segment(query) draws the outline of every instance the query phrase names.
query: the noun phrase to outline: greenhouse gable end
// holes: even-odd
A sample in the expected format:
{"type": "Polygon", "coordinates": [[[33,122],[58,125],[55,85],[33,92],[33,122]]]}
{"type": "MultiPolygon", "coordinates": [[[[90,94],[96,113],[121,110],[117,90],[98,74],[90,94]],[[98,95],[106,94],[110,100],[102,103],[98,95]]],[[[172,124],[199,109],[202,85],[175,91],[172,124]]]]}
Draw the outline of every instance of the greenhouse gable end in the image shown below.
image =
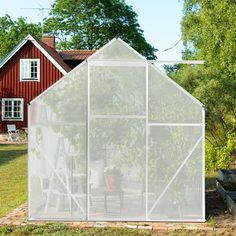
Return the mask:
{"type": "Polygon", "coordinates": [[[205,114],[203,105],[195,98],[154,66],[123,41],[118,38],[111,41],[66,75],[32,102],[28,109],[29,119],[29,220],[58,220],[129,221],[205,221],[204,148],[205,124],[205,114]]]}

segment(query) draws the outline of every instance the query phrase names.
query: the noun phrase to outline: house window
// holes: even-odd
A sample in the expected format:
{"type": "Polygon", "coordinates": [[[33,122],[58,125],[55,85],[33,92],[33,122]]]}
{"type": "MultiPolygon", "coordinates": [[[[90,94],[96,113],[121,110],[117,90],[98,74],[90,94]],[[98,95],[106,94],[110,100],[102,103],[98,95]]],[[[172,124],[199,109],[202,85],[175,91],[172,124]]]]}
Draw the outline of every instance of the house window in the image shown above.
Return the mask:
{"type": "Polygon", "coordinates": [[[40,59],[20,59],[20,81],[40,81],[40,59]]]}
{"type": "Polygon", "coordinates": [[[2,101],[2,120],[19,120],[23,121],[23,107],[24,100],[20,98],[3,98],[2,101]]]}

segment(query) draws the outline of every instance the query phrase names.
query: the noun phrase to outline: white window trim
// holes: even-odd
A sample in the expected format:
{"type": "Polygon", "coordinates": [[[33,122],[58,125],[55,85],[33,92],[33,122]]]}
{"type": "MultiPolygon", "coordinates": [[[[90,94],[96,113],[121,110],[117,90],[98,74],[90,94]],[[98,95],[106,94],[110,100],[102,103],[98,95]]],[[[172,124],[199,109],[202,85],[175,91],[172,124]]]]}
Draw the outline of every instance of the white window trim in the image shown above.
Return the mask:
{"type": "Polygon", "coordinates": [[[2,121],[24,121],[24,99],[22,98],[2,98],[2,121]],[[5,117],[5,101],[21,101],[21,117],[19,118],[13,118],[5,117]]]}
{"type": "MultiPolygon", "coordinates": [[[[24,59],[20,59],[20,82],[31,82],[29,81],[33,82],[31,81],[36,82],[40,82],[40,59],[36,58],[22,58],[24,59]],[[27,61],[31,62],[32,61],[36,61],[37,63],[37,79],[26,79],[22,78],[22,64],[21,62],[23,61],[27,61]]],[[[29,73],[30,75],[30,70],[29,73]]]]}

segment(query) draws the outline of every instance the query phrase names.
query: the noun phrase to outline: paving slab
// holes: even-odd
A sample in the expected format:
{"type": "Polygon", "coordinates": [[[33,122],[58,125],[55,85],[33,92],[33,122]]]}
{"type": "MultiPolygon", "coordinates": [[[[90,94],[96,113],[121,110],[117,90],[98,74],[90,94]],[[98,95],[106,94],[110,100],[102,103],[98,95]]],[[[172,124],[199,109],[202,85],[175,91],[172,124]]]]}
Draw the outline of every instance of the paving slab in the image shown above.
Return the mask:
{"type": "MultiPolygon", "coordinates": [[[[70,227],[78,227],[82,228],[97,227],[111,227],[115,228],[120,227],[120,228],[124,227],[133,229],[137,229],[157,232],[158,235],[167,232],[172,232],[178,230],[184,230],[200,232],[195,235],[207,235],[207,233],[218,233],[215,235],[227,235],[229,231],[229,233],[236,231],[236,222],[232,222],[230,218],[228,221],[224,221],[224,224],[220,224],[218,221],[214,226],[209,223],[194,223],[188,222],[184,223],[170,222],[103,222],[105,221],[97,222],[84,222],[80,221],[74,222],[61,222],[70,227]]],[[[13,225],[17,226],[34,225],[44,225],[50,223],[54,223],[50,221],[27,221],[27,204],[24,204],[19,207],[15,209],[4,217],[0,218],[0,225],[13,225]]]]}

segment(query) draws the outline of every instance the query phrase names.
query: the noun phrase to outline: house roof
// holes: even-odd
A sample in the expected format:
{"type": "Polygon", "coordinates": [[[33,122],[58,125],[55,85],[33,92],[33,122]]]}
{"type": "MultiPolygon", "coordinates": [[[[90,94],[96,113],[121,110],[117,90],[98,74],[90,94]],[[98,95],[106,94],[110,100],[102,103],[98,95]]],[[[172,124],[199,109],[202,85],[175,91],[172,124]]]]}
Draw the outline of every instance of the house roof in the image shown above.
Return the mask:
{"type": "Polygon", "coordinates": [[[31,41],[54,65],[63,75],[67,74],[68,70],[69,71],[67,66],[66,66],[61,63],[59,63],[59,60],[57,56],[53,54],[53,52],[49,49],[46,47],[45,47],[46,45],[40,42],[30,35],[28,35],[14,48],[0,63],[0,69],[14,56],[16,52],[26,44],[26,42],[31,41]]]}
{"type": "Polygon", "coordinates": [[[59,50],[58,52],[63,59],[64,60],[85,60],[95,52],[97,50],[59,50]]]}
{"type": "Polygon", "coordinates": [[[54,58],[57,63],[67,72],[68,72],[72,69],[63,61],[63,59],[58,53],[56,50],[50,47],[44,43],[39,40],[35,40],[44,48],[44,50],[48,52],[52,58],[54,58]]]}
{"type": "Polygon", "coordinates": [[[81,61],[86,59],[90,56],[96,51],[94,50],[65,50],[57,51],[39,40],[36,39],[30,35],[27,35],[8,55],[0,60],[0,69],[10,60],[12,56],[14,56],[17,51],[24,46],[26,42],[30,41],[48,58],[60,72],[64,75],[68,73],[71,69],[66,63],[65,61],[70,60],[81,61]]]}

